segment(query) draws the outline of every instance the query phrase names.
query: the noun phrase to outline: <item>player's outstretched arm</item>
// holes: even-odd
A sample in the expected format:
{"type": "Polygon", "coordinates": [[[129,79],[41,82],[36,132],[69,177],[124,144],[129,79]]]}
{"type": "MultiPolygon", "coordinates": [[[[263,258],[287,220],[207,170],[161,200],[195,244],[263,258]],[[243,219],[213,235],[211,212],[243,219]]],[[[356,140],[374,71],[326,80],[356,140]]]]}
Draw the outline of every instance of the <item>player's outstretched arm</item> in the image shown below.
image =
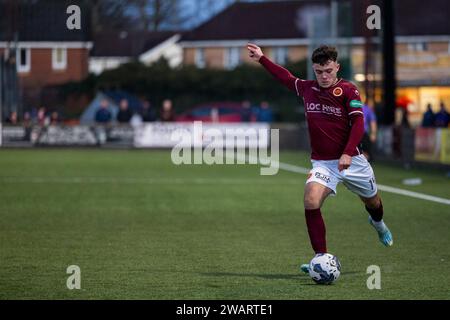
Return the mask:
{"type": "Polygon", "coordinates": [[[249,57],[253,60],[257,62],[259,62],[262,56],[264,55],[260,47],[254,44],[250,43],[248,43],[247,48],[249,52],[249,57]]]}
{"type": "Polygon", "coordinates": [[[351,155],[356,149],[362,138],[364,134],[364,118],[362,114],[357,113],[352,115],[351,116],[351,120],[352,124],[349,139],[345,149],[338,163],[338,167],[339,171],[341,171],[349,168],[351,164],[352,160],[351,155]]]}
{"type": "Polygon", "coordinates": [[[297,78],[291,74],[288,70],[274,63],[264,55],[260,47],[254,44],[250,43],[246,46],[249,52],[249,57],[253,60],[260,63],[262,65],[277,79],[283,84],[291,90],[297,92],[296,84],[297,78]]]}

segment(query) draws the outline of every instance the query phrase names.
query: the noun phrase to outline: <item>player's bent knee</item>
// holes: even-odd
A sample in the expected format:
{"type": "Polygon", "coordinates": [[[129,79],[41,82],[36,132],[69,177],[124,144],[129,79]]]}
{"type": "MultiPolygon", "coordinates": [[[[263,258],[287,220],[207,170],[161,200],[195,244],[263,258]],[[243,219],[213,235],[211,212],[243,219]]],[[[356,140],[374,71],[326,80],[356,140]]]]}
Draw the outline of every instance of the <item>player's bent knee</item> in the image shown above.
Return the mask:
{"type": "Polygon", "coordinates": [[[321,201],[320,197],[318,197],[311,195],[305,195],[304,201],[304,205],[305,209],[311,210],[315,209],[319,209],[321,206],[321,201]]]}
{"type": "Polygon", "coordinates": [[[377,195],[371,198],[361,198],[363,202],[364,202],[367,207],[375,209],[379,207],[381,204],[381,198],[377,195]]]}

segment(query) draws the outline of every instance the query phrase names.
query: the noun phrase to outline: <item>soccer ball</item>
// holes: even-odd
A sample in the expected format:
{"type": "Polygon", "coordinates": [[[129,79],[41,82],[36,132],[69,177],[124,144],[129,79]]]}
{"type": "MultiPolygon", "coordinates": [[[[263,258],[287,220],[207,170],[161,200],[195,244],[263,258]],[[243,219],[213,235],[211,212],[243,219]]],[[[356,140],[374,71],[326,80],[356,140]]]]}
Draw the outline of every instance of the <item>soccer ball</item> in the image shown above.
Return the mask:
{"type": "Polygon", "coordinates": [[[314,281],[319,284],[330,284],[337,280],[340,275],[341,265],[337,257],[328,253],[323,254],[317,254],[310,262],[310,267],[309,274],[314,281]]]}

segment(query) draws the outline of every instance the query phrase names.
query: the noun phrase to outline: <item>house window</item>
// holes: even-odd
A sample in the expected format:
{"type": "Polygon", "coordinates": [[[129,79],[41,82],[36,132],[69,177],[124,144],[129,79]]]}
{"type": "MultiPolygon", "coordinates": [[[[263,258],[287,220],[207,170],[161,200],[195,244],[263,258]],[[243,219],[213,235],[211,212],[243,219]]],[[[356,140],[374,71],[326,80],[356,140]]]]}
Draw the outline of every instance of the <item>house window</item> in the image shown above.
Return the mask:
{"type": "Polygon", "coordinates": [[[285,47],[276,47],[274,50],[274,59],[277,64],[285,65],[287,63],[288,57],[288,49],[285,47]]]}
{"type": "Polygon", "coordinates": [[[52,51],[52,66],[53,70],[62,70],[66,69],[67,65],[67,49],[65,48],[53,48],[52,51]]]}
{"type": "Polygon", "coordinates": [[[206,65],[205,56],[204,48],[197,48],[196,50],[195,59],[195,63],[198,68],[205,68],[206,65]]]}
{"type": "Polygon", "coordinates": [[[240,52],[240,48],[238,47],[234,47],[232,48],[228,48],[226,52],[225,58],[225,68],[229,69],[233,69],[239,65],[241,61],[240,52]]]}
{"type": "Polygon", "coordinates": [[[30,52],[30,48],[18,48],[16,52],[16,56],[17,70],[19,72],[30,72],[31,66],[30,52]]]}
{"type": "Polygon", "coordinates": [[[408,49],[409,51],[422,52],[427,50],[427,43],[423,42],[418,42],[420,43],[409,43],[408,45],[408,49]]]}

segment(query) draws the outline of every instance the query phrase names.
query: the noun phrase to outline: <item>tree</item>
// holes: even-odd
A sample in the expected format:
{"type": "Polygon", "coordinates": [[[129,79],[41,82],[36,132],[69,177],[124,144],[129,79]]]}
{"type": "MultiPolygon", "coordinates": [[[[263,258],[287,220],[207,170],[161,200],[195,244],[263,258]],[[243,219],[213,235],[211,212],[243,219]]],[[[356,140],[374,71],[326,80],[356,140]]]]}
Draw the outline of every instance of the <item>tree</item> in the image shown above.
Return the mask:
{"type": "Polygon", "coordinates": [[[130,29],[132,25],[132,19],[126,14],[127,10],[126,9],[129,4],[127,0],[85,0],[86,5],[91,8],[91,22],[92,30],[94,34],[100,32],[100,31],[111,30],[130,29]]]}
{"type": "Polygon", "coordinates": [[[138,21],[138,25],[140,29],[157,31],[163,29],[188,29],[194,27],[203,22],[223,9],[238,0],[197,0],[193,1],[185,0],[129,0],[131,15],[138,21]]]}
{"type": "Polygon", "coordinates": [[[162,29],[176,29],[180,27],[185,19],[182,8],[184,3],[180,0],[129,0],[129,8],[130,15],[134,17],[137,21],[137,28],[144,30],[158,31],[162,29]]]}

